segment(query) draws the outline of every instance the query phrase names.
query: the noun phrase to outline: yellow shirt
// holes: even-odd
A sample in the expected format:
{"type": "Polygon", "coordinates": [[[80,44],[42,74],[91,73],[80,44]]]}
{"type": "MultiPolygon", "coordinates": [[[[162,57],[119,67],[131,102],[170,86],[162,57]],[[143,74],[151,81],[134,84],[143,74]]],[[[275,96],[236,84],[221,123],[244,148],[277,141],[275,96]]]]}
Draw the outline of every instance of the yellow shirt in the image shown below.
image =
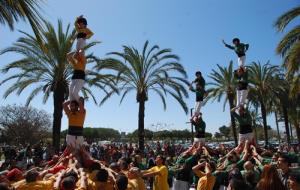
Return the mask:
{"type": "Polygon", "coordinates": [[[207,175],[204,173],[200,171],[195,171],[195,173],[200,179],[198,181],[197,190],[212,190],[214,186],[216,179],[216,177],[212,175],[211,174],[207,175]]]}
{"type": "Polygon", "coordinates": [[[155,166],[146,171],[149,172],[159,172],[159,174],[155,176],[155,178],[153,184],[153,190],[169,190],[169,187],[167,179],[168,175],[168,171],[166,166],[162,165],[163,166],[155,166]]]}
{"type": "Polygon", "coordinates": [[[44,181],[39,181],[27,183],[21,184],[18,188],[17,186],[16,190],[42,190],[40,189],[45,190],[52,190],[53,188],[53,184],[54,182],[51,178],[50,180],[44,181]]]}
{"type": "Polygon", "coordinates": [[[143,179],[142,178],[138,178],[136,179],[132,179],[128,180],[128,185],[127,190],[146,190],[145,184],[143,179]]]}
{"type": "Polygon", "coordinates": [[[70,62],[72,65],[74,70],[78,70],[85,71],[86,63],[86,58],[84,57],[79,59],[78,59],[77,63],[73,61],[70,61],[70,62]]]}
{"type": "Polygon", "coordinates": [[[72,112],[67,113],[68,118],[69,122],[69,126],[83,127],[86,113],[86,111],[80,112],[78,111],[74,113],[72,112]]]}
{"type": "Polygon", "coordinates": [[[89,190],[91,189],[92,190],[114,190],[113,183],[107,182],[101,182],[97,181],[92,183],[94,184],[90,186],[89,185],[89,190]]]}

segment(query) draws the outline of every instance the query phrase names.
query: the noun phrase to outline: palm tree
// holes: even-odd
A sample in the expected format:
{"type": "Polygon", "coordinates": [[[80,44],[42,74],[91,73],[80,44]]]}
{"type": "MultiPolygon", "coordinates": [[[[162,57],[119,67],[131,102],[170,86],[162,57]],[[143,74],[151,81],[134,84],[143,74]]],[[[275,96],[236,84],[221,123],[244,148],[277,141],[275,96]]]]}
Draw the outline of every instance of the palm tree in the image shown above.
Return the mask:
{"type": "Polygon", "coordinates": [[[258,63],[254,62],[249,66],[249,81],[252,86],[252,88],[250,88],[249,94],[249,98],[252,103],[260,106],[264,129],[265,142],[265,146],[269,145],[268,144],[268,137],[267,114],[267,107],[266,107],[269,97],[273,97],[273,93],[277,90],[277,88],[281,86],[276,86],[277,82],[278,82],[274,76],[278,74],[279,70],[278,66],[273,66],[269,64],[269,62],[263,65],[259,62],[258,63]]]}
{"type": "MultiPolygon", "coordinates": [[[[134,47],[123,46],[123,52],[113,52],[108,54],[114,58],[109,58],[105,60],[109,65],[113,65],[115,70],[118,71],[118,79],[117,81],[119,90],[122,94],[120,102],[121,103],[128,93],[134,91],[136,94],[136,100],[139,105],[138,120],[138,128],[139,146],[140,150],[144,150],[144,128],[145,106],[146,101],[149,99],[149,92],[151,91],[157,94],[160,98],[163,104],[163,108],[166,109],[166,102],[165,98],[168,94],[175,99],[181,106],[186,114],[188,111],[184,98],[188,97],[188,93],[185,86],[188,85],[186,72],[182,65],[178,62],[180,57],[171,53],[171,49],[161,49],[156,44],[148,49],[149,42],[146,40],[142,52],[140,52],[134,47]]],[[[118,91],[113,91],[104,98],[101,103],[104,103],[109,97],[118,91]]]]}
{"type": "MultiPolygon", "coordinates": [[[[279,43],[277,46],[276,51],[279,54],[284,58],[284,65],[286,66],[288,75],[292,75],[297,71],[299,70],[300,62],[300,43],[299,39],[300,35],[300,25],[296,25],[292,30],[287,33],[279,43]]],[[[290,22],[300,15],[300,6],[297,7],[292,9],[282,15],[276,20],[275,25],[275,26],[279,32],[282,32],[290,22]]]]}
{"type": "Polygon", "coordinates": [[[40,30],[42,29],[42,25],[41,24],[43,19],[40,13],[41,10],[40,5],[43,1],[35,0],[2,0],[4,1],[0,1],[0,23],[6,25],[8,25],[11,30],[15,29],[14,28],[15,22],[17,22],[22,19],[22,20],[26,20],[27,19],[31,26],[34,32],[40,41],[40,30]]]}
{"type": "MultiPolygon", "coordinates": [[[[15,82],[6,91],[4,94],[4,99],[13,92],[16,92],[19,96],[25,88],[31,87],[31,92],[26,101],[26,105],[29,105],[32,99],[38,94],[42,92],[43,94],[43,103],[46,103],[52,93],[54,102],[53,125],[53,144],[57,151],[60,143],[60,136],[62,112],[62,103],[68,98],[68,88],[72,72],[72,69],[66,58],[67,53],[71,51],[75,31],[70,31],[70,25],[68,25],[66,30],[64,33],[62,22],[58,21],[57,33],[54,28],[50,23],[46,23],[46,30],[42,32],[44,44],[42,44],[36,37],[24,32],[21,33],[25,36],[18,39],[16,43],[0,52],[0,54],[9,53],[21,54],[22,58],[7,64],[2,70],[2,72],[6,73],[11,70],[16,70],[16,72],[2,81],[0,85],[12,80],[15,82]]],[[[95,103],[97,103],[91,89],[87,88],[92,85],[101,89],[105,90],[105,85],[113,87],[110,83],[110,76],[102,75],[98,74],[97,72],[86,70],[87,76],[86,81],[88,84],[82,90],[84,96],[91,96],[95,103]]],[[[91,54],[87,56],[87,63],[98,62],[97,58],[91,54]]],[[[92,47],[99,42],[92,42],[88,44],[86,48],[92,47]]]]}
{"type": "Polygon", "coordinates": [[[235,94],[236,84],[234,77],[233,67],[233,63],[231,60],[230,63],[228,67],[222,67],[219,65],[217,65],[218,69],[218,71],[217,71],[213,69],[211,74],[208,76],[214,81],[208,84],[213,86],[212,87],[208,89],[208,94],[209,92],[207,99],[217,100],[219,103],[223,97],[224,96],[225,96],[225,100],[223,106],[223,111],[224,111],[226,103],[229,102],[231,123],[233,133],[236,146],[238,143],[236,129],[236,125],[234,117],[231,112],[230,110],[234,108],[235,106],[234,102],[235,98],[235,94]]]}

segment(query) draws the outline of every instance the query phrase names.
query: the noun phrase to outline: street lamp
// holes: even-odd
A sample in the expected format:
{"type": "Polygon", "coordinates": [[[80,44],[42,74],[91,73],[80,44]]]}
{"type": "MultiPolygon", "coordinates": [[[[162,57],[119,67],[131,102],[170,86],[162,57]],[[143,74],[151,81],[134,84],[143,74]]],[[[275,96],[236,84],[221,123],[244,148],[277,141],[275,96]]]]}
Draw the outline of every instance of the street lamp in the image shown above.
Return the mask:
{"type": "MultiPolygon", "coordinates": [[[[191,121],[191,128],[192,138],[191,141],[193,145],[194,139],[194,134],[193,125],[191,121]]],[[[194,108],[191,108],[190,110],[191,118],[193,116],[193,112],[194,108]]]]}

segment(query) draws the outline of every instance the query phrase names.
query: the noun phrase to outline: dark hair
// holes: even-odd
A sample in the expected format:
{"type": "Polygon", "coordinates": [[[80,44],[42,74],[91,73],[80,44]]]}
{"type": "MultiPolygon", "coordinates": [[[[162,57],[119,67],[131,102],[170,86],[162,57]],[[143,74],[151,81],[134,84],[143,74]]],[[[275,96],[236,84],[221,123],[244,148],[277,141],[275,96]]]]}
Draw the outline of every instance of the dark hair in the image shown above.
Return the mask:
{"type": "Polygon", "coordinates": [[[201,75],[203,74],[199,71],[198,70],[195,74],[197,77],[197,75],[201,75]]]}
{"type": "Polygon", "coordinates": [[[86,27],[87,23],[87,20],[86,19],[82,17],[83,18],[78,18],[77,21],[78,24],[81,23],[85,25],[86,27]]]}
{"type": "Polygon", "coordinates": [[[290,159],[288,155],[286,154],[282,154],[278,157],[281,158],[284,160],[285,164],[286,162],[290,167],[290,159]]]}
{"type": "Polygon", "coordinates": [[[295,171],[291,171],[293,172],[289,173],[289,177],[294,180],[296,181],[296,183],[300,184],[300,173],[295,171]]]}
{"type": "Polygon", "coordinates": [[[73,169],[69,171],[70,172],[65,173],[63,177],[66,177],[64,178],[69,177],[74,177],[75,181],[75,183],[78,179],[78,175],[73,169]]]}
{"type": "Polygon", "coordinates": [[[124,175],[121,174],[117,176],[116,179],[116,185],[118,189],[119,190],[126,190],[127,188],[128,182],[128,178],[124,175]]]}
{"type": "Polygon", "coordinates": [[[244,178],[247,184],[251,186],[251,187],[255,187],[256,185],[255,177],[255,173],[252,171],[247,171],[246,173],[245,171],[244,178]]]}
{"type": "Polygon", "coordinates": [[[95,170],[100,170],[101,168],[101,164],[98,162],[93,162],[90,167],[89,169],[92,171],[95,170]]]}
{"type": "Polygon", "coordinates": [[[4,183],[0,183],[0,190],[9,190],[8,184],[4,183]]]}
{"type": "Polygon", "coordinates": [[[234,43],[236,42],[240,43],[240,39],[239,38],[235,38],[231,41],[234,43]]]}
{"type": "Polygon", "coordinates": [[[97,172],[96,177],[96,179],[101,182],[107,182],[108,178],[108,171],[105,169],[101,169],[97,172]]]}
{"type": "Polygon", "coordinates": [[[26,174],[25,178],[27,183],[34,182],[35,182],[37,177],[38,177],[39,173],[35,170],[30,170],[32,171],[28,171],[26,174]]]}
{"type": "Polygon", "coordinates": [[[242,180],[236,179],[234,178],[229,181],[229,185],[230,185],[232,189],[237,190],[248,190],[249,188],[246,183],[242,180]]]}
{"type": "Polygon", "coordinates": [[[120,169],[128,169],[128,162],[122,159],[122,161],[121,159],[119,164],[120,165],[120,169]]]}
{"type": "Polygon", "coordinates": [[[242,174],[241,173],[238,168],[233,168],[235,169],[232,169],[229,173],[228,179],[231,180],[232,179],[243,180],[242,174]]]}
{"type": "Polygon", "coordinates": [[[158,158],[159,156],[162,160],[162,164],[165,165],[165,157],[161,155],[157,155],[158,158]]]}
{"type": "Polygon", "coordinates": [[[73,100],[69,103],[71,104],[75,104],[75,106],[79,106],[78,102],[75,100],[73,100]]]}
{"type": "Polygon", "coordinates": [[[71,189],[75,188],[76,184],[76,180],[73,176],[69,176],[64,178],[63,179],[61,183],[61,186],[65,189],[71,189]]]}

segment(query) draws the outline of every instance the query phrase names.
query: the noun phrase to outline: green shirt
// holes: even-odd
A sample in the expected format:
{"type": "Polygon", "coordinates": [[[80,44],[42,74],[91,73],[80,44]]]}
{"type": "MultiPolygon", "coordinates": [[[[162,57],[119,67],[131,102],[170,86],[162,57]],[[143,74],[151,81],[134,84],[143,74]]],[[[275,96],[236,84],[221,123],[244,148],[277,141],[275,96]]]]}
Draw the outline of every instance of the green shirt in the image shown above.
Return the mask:
{"type": "Polygon", "coordinates": [[[245,52],[248,50],[249,46],[249,44],[238,43],[240,44],[233,46],[232,46],[228,44],[225,44],[226,47],[235,51],[235,52],[238,56],[239,57],[245,56],[245,52]]]}
{"type": "Polygon", "coordinates": [[[232,113],[234,117],[237,121],[239,125],[240,130],[240,134],[242,134],[251,133],[252,131],[252,124],[251,126],[252,122],[251,115],[247,112],[246,112],[242,115],[240,115],[235,112],[232,113]]]}

